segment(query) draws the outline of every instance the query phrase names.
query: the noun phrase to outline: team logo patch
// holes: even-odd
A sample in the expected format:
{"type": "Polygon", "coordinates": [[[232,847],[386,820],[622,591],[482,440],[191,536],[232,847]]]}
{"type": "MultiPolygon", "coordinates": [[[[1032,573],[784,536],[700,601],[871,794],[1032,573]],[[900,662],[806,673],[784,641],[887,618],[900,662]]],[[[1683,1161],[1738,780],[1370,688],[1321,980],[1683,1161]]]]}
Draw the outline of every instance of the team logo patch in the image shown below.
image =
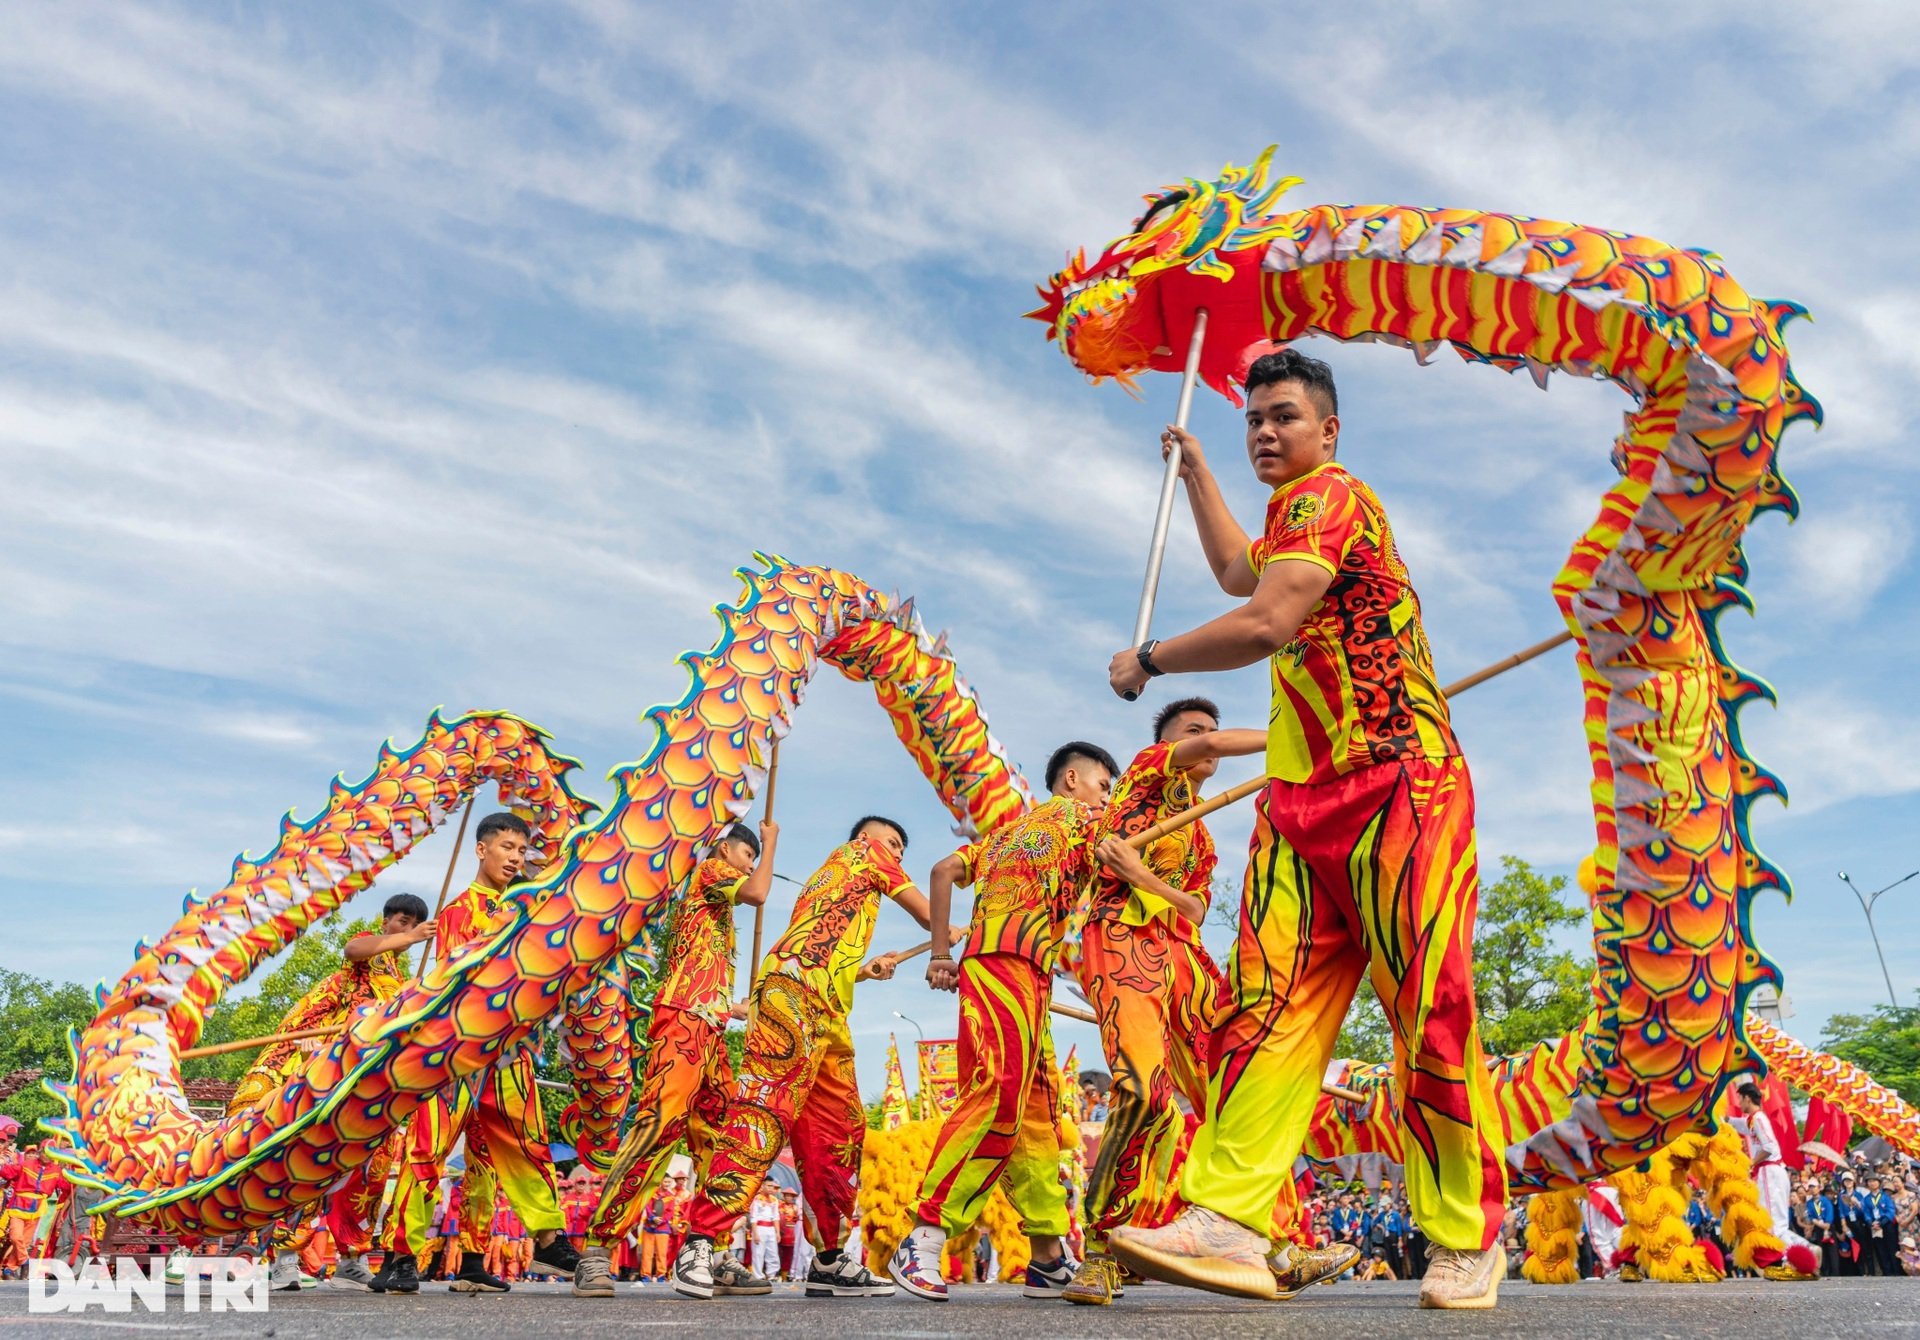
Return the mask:
{"type": "Polygon", "coordinates": [[[1324,505],[1324,499],[1319,494],[1305,494],[1291,500],[1288,504],[1283,525],[1285,530],[1291,531],[1303,528],[1321,515],[1324,505]]]}

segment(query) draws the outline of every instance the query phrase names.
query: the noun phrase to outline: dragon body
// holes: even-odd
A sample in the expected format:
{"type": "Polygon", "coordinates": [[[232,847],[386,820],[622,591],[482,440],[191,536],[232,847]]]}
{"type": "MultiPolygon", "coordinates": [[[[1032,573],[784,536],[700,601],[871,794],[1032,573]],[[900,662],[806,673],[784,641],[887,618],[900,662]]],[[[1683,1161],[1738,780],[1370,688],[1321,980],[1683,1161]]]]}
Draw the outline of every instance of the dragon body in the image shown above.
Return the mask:
{"type": "Polygon", "coordinates": [[[619,1111],[614,1093],[631,1054],[618,971],[621,954],[659,914],[721,824],[745,813],[766,777],[765,761],[821,662],[873,684],[899,735],[966,832],[985,831],[1026,808],[1026,786],[989,733],[972,694],[940,642],[928,637],[910,602],[895,602],[846,573],[773,559],[743,572],[743,597],[717,610],[723,629],[712,650],[680,657],[691,679],[682,698],[647,713],[657,732],[648,754],[614,772],[615,797],[597,819],[567,783],[572,763],[549,754],[538,731],[515,718],[491,714],[432,721],[423,740],[406,750],[384,749],[373,773],[356,786],[339,781],[316,820],[287,823],[268,856],[240,858],[227,885],[208,899],[189,899],[179,920],[100,996],[98,1016],[75,1037],[75,1078],[49,1086],[66,1108],[52,1124],[73,1179],[107,1193],[102,1208],[177,1230],[216,1234],[262,1226],[315,1199],[369,1157],[424,1099],[498,1063],[549,1018],[566,1012],[577,1080],[586,1075],[579,1118],[603,1146],[619,1111]],[[274,952],[371,883],[481,783],[533,816],[544,874],[510,892],[517,913],[498,934],[433,967],[392,1001],[362,1010],[347,1033],[309,1060],[257,1110],[210,1122],[187,1111],[176,1054],[196,1037],[207,1009],[274,952]]]}
{"type": "Polygon", "coordinates": [[[1638,1163],[1688,1130],[1707,1125],[1724,1084],[1760,1064],[1743,1021],[1748,993],[1779,975],[1752,942],[1749,913],[1756,892],[1788,883],[1753,847],[1748,824],[1752,801],[1784,790],[1742,747],[1737,712],[1772,691],[1727,660],[1715,623],[1730,606],[1747,606],[1742,536],[1755,513],[1797,506],[1776,465],[1782,431],[1820,411],[1793,376],[1780,329],[1800,308],[1748,297],[1716,256],[1618,232],[1470,210],[1324,205],[1282,212],[1276,202],[1295,180],[1269,180],[1270,150],[1253,165],[1161,194],[1135,229],[1091,262],[1078,255],[1044,287],[1038,317],[1074,363],[1096,380],[1182,367],[1200,309],[1209,313],[1199,375],[1227,395],[1256,354],[1309,335],[1406,346],[1424,362],[1441,348],[1546,382],[1553,373],[1611,381],[1634,402],[1610,454],[1618,475],[1552,586],[1578,647],[1596,829],[1592,915],[1597,962],[1592,1013],[1566,1052],[1512,1062],[1506,1078],[1538,1083],[1508,1154],[1516,1188],[1560,1187],[1638,1163]]]}

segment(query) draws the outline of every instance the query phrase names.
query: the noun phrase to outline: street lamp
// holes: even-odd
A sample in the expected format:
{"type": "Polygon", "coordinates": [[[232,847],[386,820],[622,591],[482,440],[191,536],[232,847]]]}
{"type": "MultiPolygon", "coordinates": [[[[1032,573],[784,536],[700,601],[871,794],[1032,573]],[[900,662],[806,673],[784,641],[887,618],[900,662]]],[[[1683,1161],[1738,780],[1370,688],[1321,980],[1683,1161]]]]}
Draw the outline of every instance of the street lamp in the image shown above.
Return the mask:
{"type": "Polygon", "coordinates": [[[1838,876],[1856,896],[1866,917],[1889,994],[1890,1004],[1898,1009],[1899,1001],[1893,987],[1873,919],[1873,908],[1879,897],[1894,888],[1920,875],[1919,869],[1870,894],[1865,894],[1858,888],[1844,871],[1838,872],[1838,876]]]}
{"type": "Polygon", "coordinates": [[[892,1012],[894,1016],[912,1025],[916,1030],[920,1041],[924,1042],[924,1030],[918,1022],[896,1010],[892,1012]]]}

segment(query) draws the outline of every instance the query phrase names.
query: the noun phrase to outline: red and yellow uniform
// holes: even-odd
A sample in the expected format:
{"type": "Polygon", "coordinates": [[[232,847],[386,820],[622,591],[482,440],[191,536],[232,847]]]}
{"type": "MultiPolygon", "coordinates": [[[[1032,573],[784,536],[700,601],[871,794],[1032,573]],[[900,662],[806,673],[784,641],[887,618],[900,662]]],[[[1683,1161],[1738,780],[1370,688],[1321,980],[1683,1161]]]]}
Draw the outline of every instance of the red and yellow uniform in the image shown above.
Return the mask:
{"type": "MultiPolygon", "coordinates": [[[[392,1000],[402,989],[408,972],[400,954],[390,951],[358,961],[350,959],[308,991],[282,1019],[276,1031],[287,1032],[324,1027],[346,1027],[363,1007],[392,1000]]],[[[399,1141],[397,1136],[387,1142],[329,1193],[323,1214],[337,1254],[346,1258],[363,1254],[371,1247],[373,1223],[399,1141]]],[[[330,1044],[327,1038],[281,1041],[265,1050],[237,1086],[228,1106],[229,1114],[256,1107],[296,1073],[309,1053],[330,1044]]],[[[293,1225],[290,1221],[276,1243],[284,1249],[291,1247],[293,1225]]],[[[374,932],[360,931],[349,942],[370,937],[374,932]]]]}
{"type": "MultiPolygon", "coordinates": [[[[1204,1108],[1213,1028],[1223,986],[1218,969],[1201,945],[1197,927],[1152,894],[1096,866],[1082,941],[1081,982],[1096,1015],[1112,1077],[1108,1116],[1086,1190],[1087,1250],[1101,1250],[1108,1229],[1128,1223],[1151,1227],[1167,1222],[1174,1209],[1173,1167],[1187,1136],[1187,1124],[1173,1097],[1177,1089],[1196,1112],[1204,1108]]],[[[1140,753],[1116,782],[1100,830],[1125,839],[1198,802],[1198,792],[1187,772],[1173,765],[1175,742],[1159,742],[1140,753]]],[[[1194,823],[1152,843],[1142,857],[1159,878],[1208,904],[1217,859],[1212,839],[1203,823],[1194,823]]]]}
{"type": "Polygon", "coordinates": [[[666,1168],[666,1158],[685,1134],[695,1163],[705,1160],[716,1124],[723,1118],[733,1079],[724,1033],[731,1005],[735,940],[733,911],[748,874],[716,856],[701,863],[683,902],[649,1023],[649,1045],[632,1125],[622,1140],[587,1233],[590,1245],[609,1247],[633,1230],[666,1168]]]}
{"type": "Polygon", "coordinates": [[[1320,1079],[1362,973],[1368,973],[1394,1027],[1409,1195],[1413,1214],[1434,1244],[1479,1251],[1496,1242],[1507,1192],[1492,1093],[1476,1030],[1470,953],[1478,893],[1471,782],[1435,680],[1415,594],[1378,498],[1337,464],[1327,464],[1276,491],[1248,560],[1257,574],[1274,561],[1307,561],[1331,571],[1333,582],[1290,643],[1274,655],[1267,786],[1260,800],[1226,1010],[1216,1031],[1205,1124],[1198,1133],[1181,1182],[1184,1197],[1263,1233],[1310,1124],[1320,1079]]]}
{"type": "Polygon", "coordinates": [[[1004,1178],[1010,1199],[1030,1236],[1064,1236],[1070,1227],[1058,1166],[1058,1090],[1048,1019],[1050,981],[1065,927],[1092,874],[1099,815],[1081,801],[1056,796],[962,851],[963,869],[955,883],[976,886],[974,910],[959,973],[960,1033],[958,1047],[960,1093],[940,1130],[920,1195],[919,1220],[958,1237],[974,1224],[995,1185],[1004,1178]]]}
{"type": "Polygon", "coordinates": [[[61,1199],[71,1188],[59,1166],[44,1158],[37,1149],[29,1149],[0,1167],[0,1188],[6,1194],[6,1208],[0,1219],[4,1227],[4,1238],[0,1242],[0,1268],[22,1270],[29,1259],[43,1254],[43,1245],[39,1239],[41,1217],[50,1202],[61,1199]]]}
{"type": "MultiPolygon", "coordinates": [[[[426,1259],[441,1168],[461,1135],[465,1135],[467,1170],[462,1182],[464,1201],[477,1212],[460,1216],[462,1250],[485,1255],[491,1221],[484,1208],[493,1205],[496,1189],[503,1191],[529,1232],[563,1229],[543,1112],[537,1095],[533,1054],[523,1046],[515,1055],[478,1078],[461,1083],[450,1099],[438,1095],[421,1104],[410,1127],[408,1157],[396,1189],[395,1248],[426,1259]]],[[[453,899],[436,920],[435,953],[445,960],[473,941],[491,936],[510,922],[515,908],[501,893],[475,883],[453,899]]]]}
{"type": "Polygon", "coordinates": [[[837,1249],[846,1241],[865,1129],[847,1023],[855,982],[870,946],[882,897],[897,897],[913,887],[889,848],[860,838],[840,845],[801,890],[789,927],[768,954],[753,993],[742,1067],[707,1158],[701,1162],[700,1189],[688,1206],[688,1232],[720,1240],[748,1208],[783,1146],[791,1142],[805,1199],[812,1208],[821,1250],[837,1249]]]}

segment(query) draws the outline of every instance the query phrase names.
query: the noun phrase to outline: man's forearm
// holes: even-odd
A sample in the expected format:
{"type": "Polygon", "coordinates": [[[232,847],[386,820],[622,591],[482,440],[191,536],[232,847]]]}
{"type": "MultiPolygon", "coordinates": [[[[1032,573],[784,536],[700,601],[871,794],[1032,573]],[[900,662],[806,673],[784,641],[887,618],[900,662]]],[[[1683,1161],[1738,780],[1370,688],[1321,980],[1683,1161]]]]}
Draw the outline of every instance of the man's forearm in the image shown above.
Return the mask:
{"type": "Polygon", "coordinates": [[[1293,638],[1298,626],[1264,616],[1256,607],[1250,604],[1230,611],[1187,633],[1159,642],[1153,652],[1154,666],[1167,673],[1190,673],[1223,671],[1241,668],[1269,657],[1293,638]]]}
{"type": "Polygon", "coordinates": [[[929,883],[929,921],[926,927],[931,937],[933,957],[948,955],[951,949],[949,938],[953,877],[937,869],[931,875],[929,883]]]}
{"type": "Polygon", "coordinates": [[[1210,471],[1202,469],[1188,482],[1187,493],[1195,519],[1198,536],[1209,565],[1219,584],[1233,594],[1228,585],[1229,576],[1243,559],[1249,544],[1249,537],[1234,517],[1210,471]]]}

